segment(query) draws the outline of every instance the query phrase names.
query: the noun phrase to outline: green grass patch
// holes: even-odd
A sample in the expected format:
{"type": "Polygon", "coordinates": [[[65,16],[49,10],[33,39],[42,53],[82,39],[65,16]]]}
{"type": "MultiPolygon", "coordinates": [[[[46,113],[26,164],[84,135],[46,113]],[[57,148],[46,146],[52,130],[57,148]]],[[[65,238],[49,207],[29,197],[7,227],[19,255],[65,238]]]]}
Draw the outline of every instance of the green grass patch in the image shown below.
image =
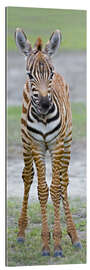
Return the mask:
{"type": "Polygon", "coordinates": [[[86,105],[83,103],[73,103],[71,104],[72,112],[72,132],[73,140],[79,140],[81,138],[86,136],[86,105]]]}
{"type": "Polygon", "coordinates": [[[70,203],[71,207],[71,212],[73,208],[73,219],[76,224],[77,231],[81,240],[82,246],[83,246],[82,250],[77,251],[73,248],[70,240],[67,234],[65,219],[62,206],[62,204],[60,208],[61,210],[61,217],[62,237],[62,244],[63,252],[65,256],[64,258],[54,258],[53,255],[53,239],[52,235],[53,229],[54,214],[53,207],[51,203],[48,203],[47,207],[48,221],[49,226],[51,234],[50,246],[51,256],[46,258],[41,256],[42,243],[41,238],[41,217],[40,206],[39,202],[34,202],[29,204],[28,211],[28,225],[26,231],[26,240],[24,244],[18,244],[17,242],[18,224],[18,219],[20,215],[21,207],[22,203],[20,199],[16,198],[11,198],[8,200],[7,213],[8,218],[7,237],[7,265],[10,266],[17,266],[38,265],[42,265],[65,264],[79,264],[86,263],[86,220],[84,215],[86,210],[85,207],[83,209],[83,202],[79,200],[74,200],[74,201],[70,203]],[[82,215],[81,217],[81,213],[82,211],[82,215]],[[78,220],[78,216],[79,214],[79,218],[78,220]]]}
{"type": "MultiPolygon", "coordinates": [[[[73,141],[75,140],[79,140],[84,137],[86,136],[86,107],[84,103],[73,103],[71,104],[72,110],[72,115],[73,133],[73,141]]],[[[21,143],[20,126],[21,111],[21,107],[19,106],[9,106],[7,110],[7,116],[8,134],[8,143],[10,146],[13,142],[14,139],[14,144],[17,143],[15,144],[21,143]]]]}
{"type": "Polygon", "coordinates": [[[60,29],[62,33],[62,40],[61,49],[68,50],[81,50],[86,49],[86,11],[82,10],[72,10],[50,9],[32,8],[10,7],[8,8],[7,9],[7,44],[8,50],[16,50],[16,46],[14,38],[14,34],[16,27],[19,27],[24,29],[28,36],[32,45],[34,45],[35,42],[38,36],[41,36],[44,44],[47,42],[52,32],[56,30],[56,29],[60,29]]]}
{"type": "Polygon", "coordinates": [[[13,121],[11,120],[15,121],[15,120],[19,121],[21,116],[21,107],[19,106],[9,106],[7,110],[7,120],[10,121],[8,120],[13,121]]]}
{"type": "Polygon", "coordinates": [[[22,143],[21,142],[21,135],[20,131],[21,123],[21,107],[19,106],[10,106],[12,107],[8,107],[7,110],[6,114],[7,122],[7,135],[8,145],[10,145],[11,147],[12,143],[13,141],[13,145],[18,144],[22,143]]]}

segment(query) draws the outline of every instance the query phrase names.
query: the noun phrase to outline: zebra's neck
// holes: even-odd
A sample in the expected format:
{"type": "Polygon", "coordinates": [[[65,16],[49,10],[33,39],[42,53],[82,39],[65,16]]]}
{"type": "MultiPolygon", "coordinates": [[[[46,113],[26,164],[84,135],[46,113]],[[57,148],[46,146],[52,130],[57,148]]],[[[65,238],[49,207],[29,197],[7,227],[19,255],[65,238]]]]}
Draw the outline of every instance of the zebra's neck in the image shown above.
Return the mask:
{"type": "Polygon", "coordinates": [[[29,113],[31,116],[33,121],[37,120],[37,122],[41,122],[45,124],[45,125],[51,122],[52,121],[57,120],[57,119],[59,115],[59,111],[57,107],[56,108],[56,104],[52,103],[52,105],[47,114],[45,115],[46,114],[41,114],[37,112],[36,108],[34,107],[32,103],[31,102],[31,107],[29,113]]]}
{"type": "Polygon", "coordinates": [[[53,102],[53,104],[48,113],[46,116],[41,115],[39,116],[36,111],[32,104],[31,105],[29,108],[28,112],[27,121],[27,126],[28,132],[31,136],[35,138],[35,140],[44,141],[48,142],[54,139],[58,134],[60,132],[61,120],[59,112],[59,109],[56,103],[53,102]]]}

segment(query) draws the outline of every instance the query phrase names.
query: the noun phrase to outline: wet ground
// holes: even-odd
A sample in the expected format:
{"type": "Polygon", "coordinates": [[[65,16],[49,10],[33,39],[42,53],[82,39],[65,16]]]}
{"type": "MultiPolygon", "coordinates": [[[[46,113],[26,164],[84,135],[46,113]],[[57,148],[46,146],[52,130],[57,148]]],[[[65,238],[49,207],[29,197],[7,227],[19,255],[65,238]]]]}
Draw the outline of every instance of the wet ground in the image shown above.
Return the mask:
{"type": "MultiPolygon", "coordinates": [[[[70,93],[71,101],[76,102],[86,102],[86,52],[62,52],[54,58],[53,57],[53,61],[57,71],[61,73],[70,86],[70,93]]],[[[81,141],[73,142],[72,147],[72,153],[70,165],[69,169],[70,183],[68,189],[70,198],[79,197],[83,199],[86,198],[86,139],[82,137],[81,141]]],[[[25,62],[23,56],[15,52],[10,52],[8,56],[8,93],[7,95],[8,105],[22,105],[22,91],[25,80],[25,62]]],[[[8,178],[7,193],[9,197],[17,196],[22,197],[23,195],[23,182],[21,178],[22,171],[23,167],[23,160],[21,152],[21,145],[16,150],[16,146],[13,146],[13,151],[8,148],[9,155],[8,162],[8,173],[7,171],[8,178]],[[15,154],[14,152],[15,148],[15,154]]],[[[36,200],[37,198],[37,184],[36,169],[33,183],[31,187],[30,198],[36,200]]],[[[51,166],[50,161],[48,153],[46,157],[47,179],[48,185],[50,185],[51,179],[51,166]]]]}

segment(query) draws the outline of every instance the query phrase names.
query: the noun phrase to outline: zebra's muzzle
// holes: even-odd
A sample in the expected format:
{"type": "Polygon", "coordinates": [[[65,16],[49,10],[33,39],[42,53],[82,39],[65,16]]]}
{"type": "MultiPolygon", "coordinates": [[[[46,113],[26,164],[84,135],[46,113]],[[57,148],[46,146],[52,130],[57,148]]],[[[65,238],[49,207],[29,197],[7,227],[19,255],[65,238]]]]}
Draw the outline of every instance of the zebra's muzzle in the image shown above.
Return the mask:
{"type": "Polygon", "coordinates": [[[46,114],[47,113],[49,109],[51,104],[50,103],[48,96],[42,97],[44,96],[40,96],[39,101],[39,103],[41,111],[42,114],[46,114]]]}

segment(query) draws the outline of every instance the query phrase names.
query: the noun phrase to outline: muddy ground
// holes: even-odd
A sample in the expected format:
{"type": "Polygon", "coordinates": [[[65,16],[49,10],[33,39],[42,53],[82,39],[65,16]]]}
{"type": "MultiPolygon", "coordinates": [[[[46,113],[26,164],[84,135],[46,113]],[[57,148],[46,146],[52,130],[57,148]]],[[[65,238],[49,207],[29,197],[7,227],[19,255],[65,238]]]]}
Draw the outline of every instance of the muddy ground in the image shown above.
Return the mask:
{"type": "MultiPolygon", "coordinates": [[[[52,59],[57,71],[61,73],[70,86],[70,92],[71,102],[86,102],[86,54],[83,50],[83,52],[62,52],[52,59]]],[[[69,169],[70,183],[68,189],[69,194],[70,198],[77,198],[86,199],[86,139],[82,138],[81,140],[76,142],[74,141],[72,145],[72,153],[70,165],[69,169]]],[[[8,83],[7,99],[8,105],[22,105],[22,91],[23,85],[25,81],[25,64],[24,57],[17,52],[10,52],[8,55],[8,72],[7,85],[8,83]]],[[[17,147],[17,151],[16,148],[14,154],[14,147],[12,153],[8,146],[8,154],[9,154],[7,170],[7,191],[8,197],[18,196],[21,197],[23,196],[23,182],[21,178],[21,175],[23,167],[23,163],[21,146],[14,146],[17,147]]],[[[31,200],[37,200],[37,184],[36,169],[35,171],[34,181],[31,188],[30,196],[31,200]]],[[[46,159],[47,179],[48,185],[50,185],[51,179],[51,166],[49,156],[47,153],[46,159]]]]}

